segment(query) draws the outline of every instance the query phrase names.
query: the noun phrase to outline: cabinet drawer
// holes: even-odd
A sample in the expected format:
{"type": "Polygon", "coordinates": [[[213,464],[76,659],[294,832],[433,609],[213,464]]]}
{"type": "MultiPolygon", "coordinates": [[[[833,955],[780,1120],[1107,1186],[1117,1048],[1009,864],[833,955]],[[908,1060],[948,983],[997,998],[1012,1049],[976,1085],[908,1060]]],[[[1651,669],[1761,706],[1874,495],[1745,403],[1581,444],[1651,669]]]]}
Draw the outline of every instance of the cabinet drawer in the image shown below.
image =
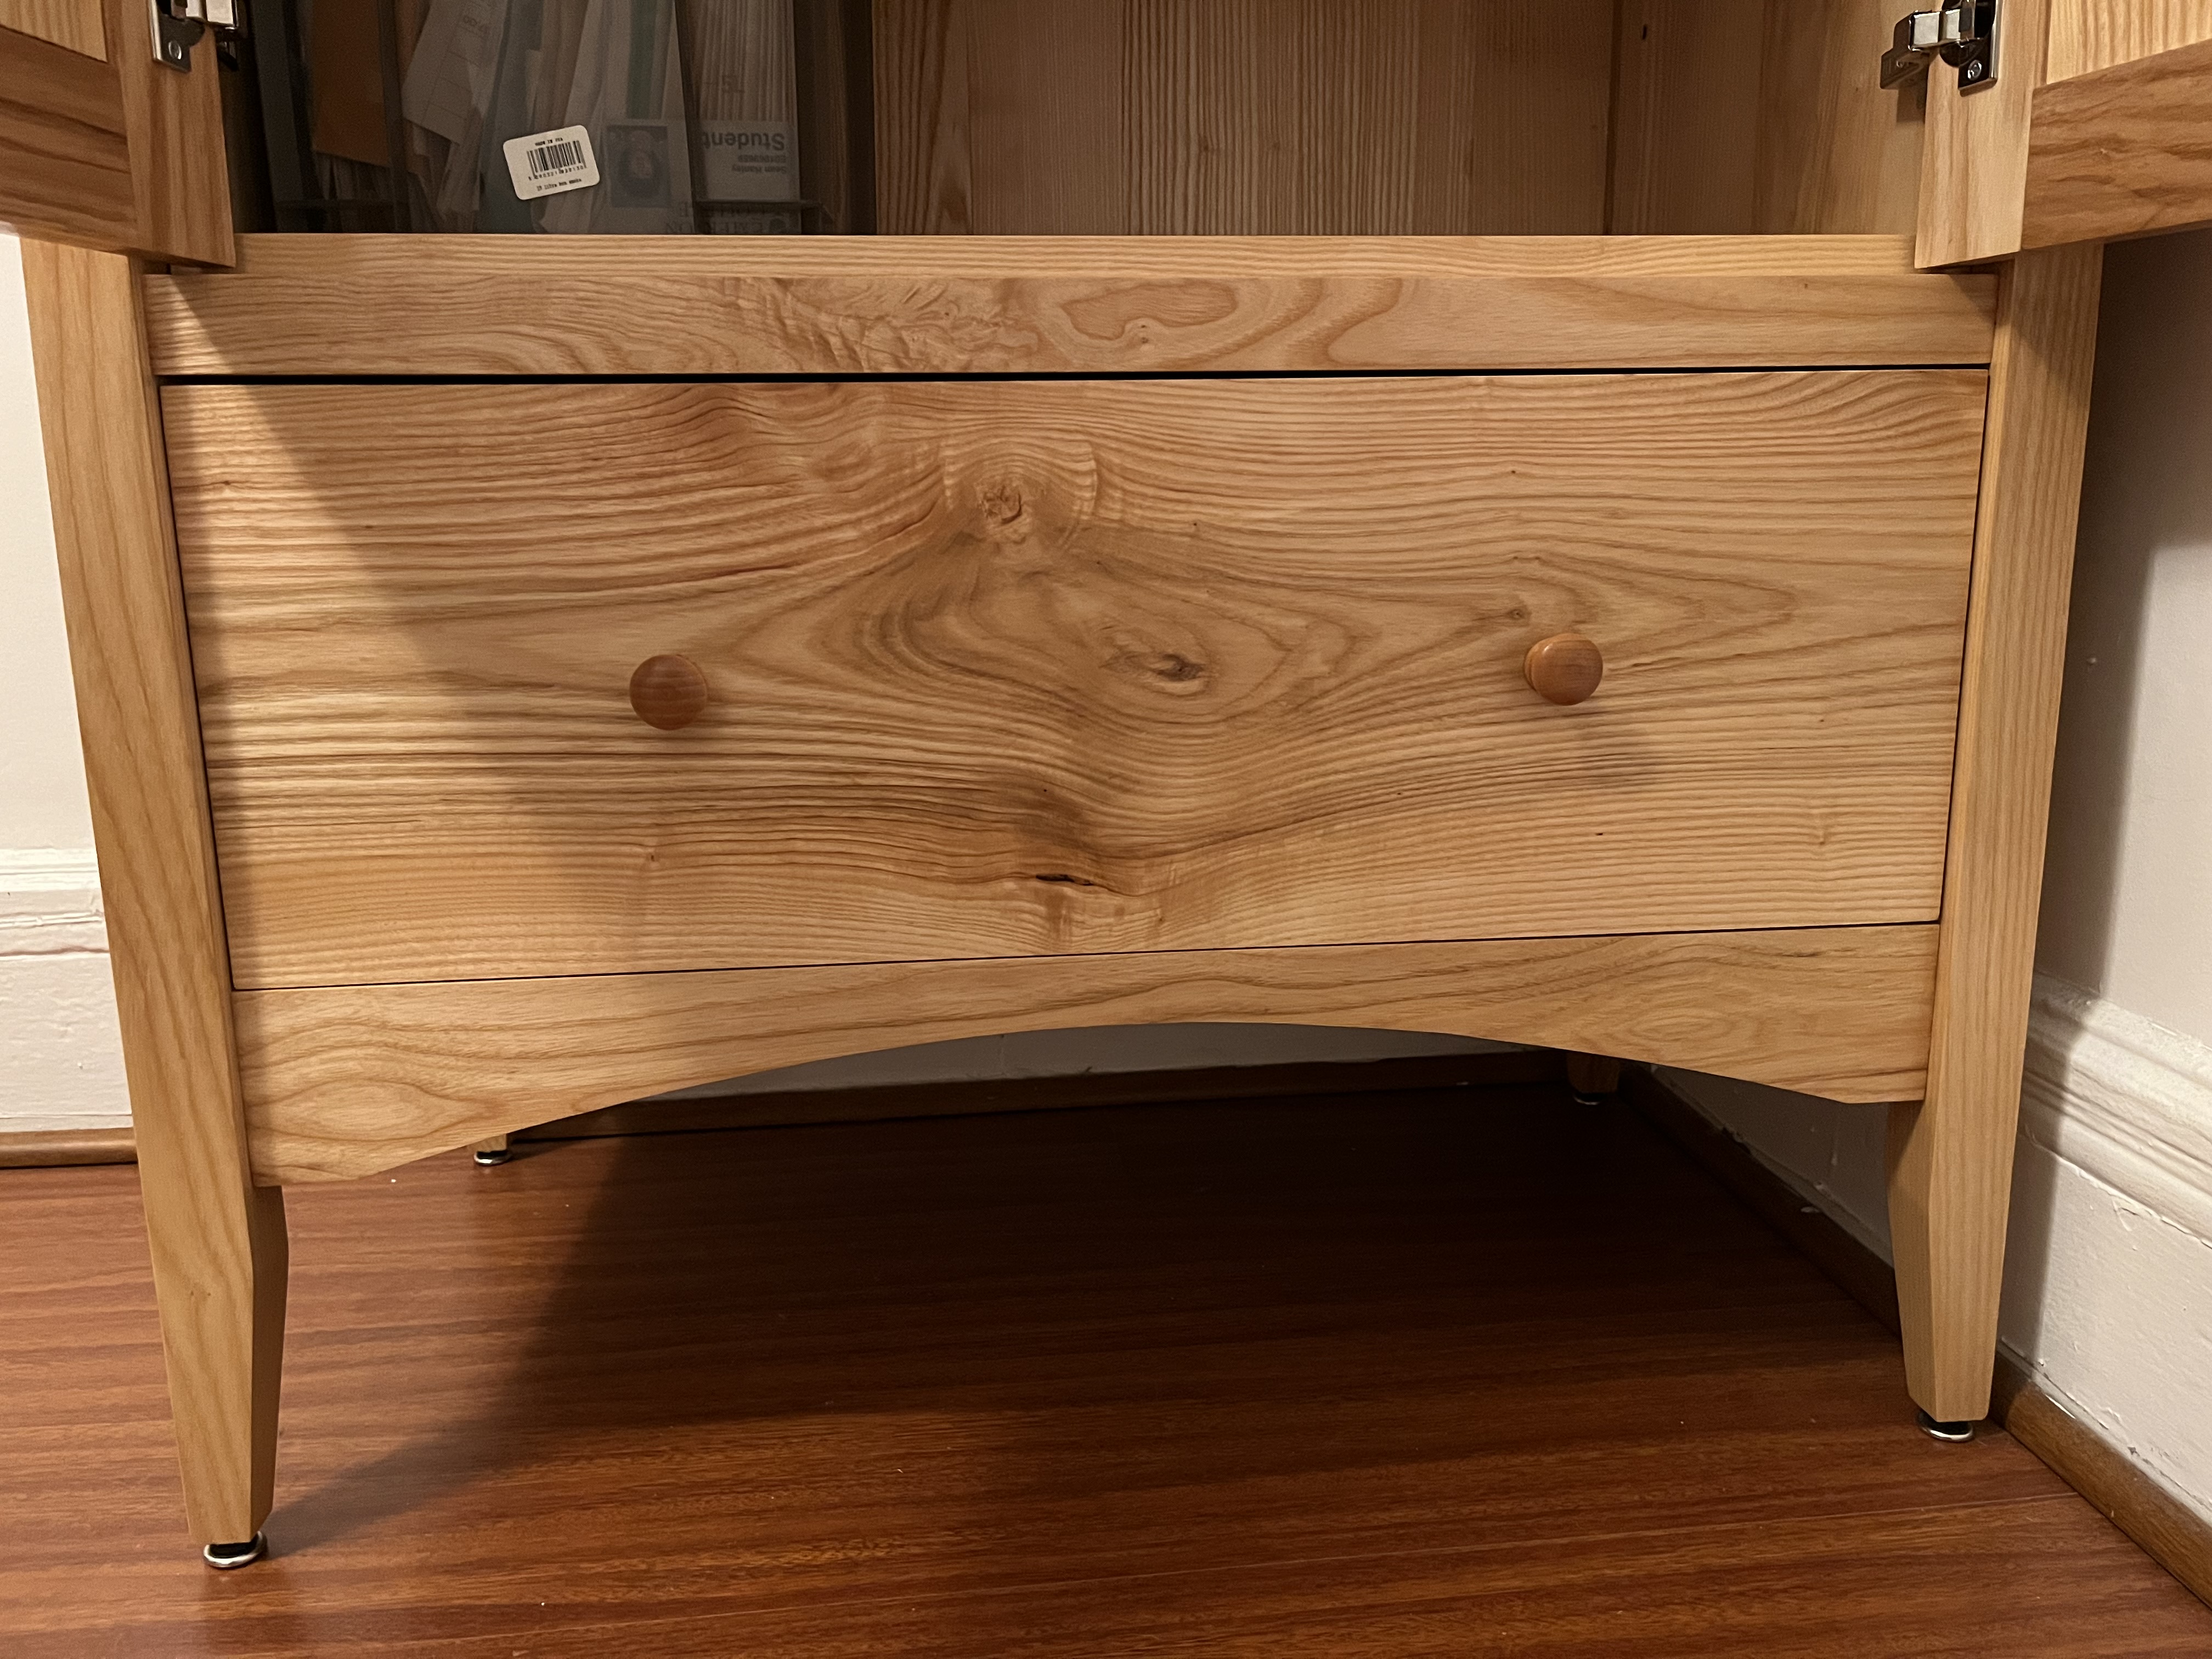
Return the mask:
{"type": "Polygon", "coordinates": [[[254,987],[822,963],[1902,921],[1937,914],[1985,380],[1979,369],[1407,378],[172,386],[163,399],[221,873],[237,983],[254,987]],[[1598,642],[1606,673],[1589,701],[1555,708],[1522,678],[1529,644],[1569,629],[1598,642]],[[705,710],[672,732],[641,720],[627,690],[641,661],[683,655],[704,674],[705,710]]]}

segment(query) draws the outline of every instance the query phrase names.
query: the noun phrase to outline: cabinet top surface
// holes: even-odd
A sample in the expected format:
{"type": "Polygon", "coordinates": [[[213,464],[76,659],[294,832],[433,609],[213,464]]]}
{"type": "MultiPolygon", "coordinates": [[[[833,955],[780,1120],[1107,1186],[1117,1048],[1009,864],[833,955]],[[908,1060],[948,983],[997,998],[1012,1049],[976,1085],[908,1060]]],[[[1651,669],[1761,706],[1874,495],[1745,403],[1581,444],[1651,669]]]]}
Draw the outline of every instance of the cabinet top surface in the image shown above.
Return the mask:
{"type": "Polygon", "coordinates": [[[1124,276],[1393,275],[1453,276],[1773,274],[1911,276],[1923,283],[1986,281],[1917,271],[1911,238],[1895,234],[1649,236],[1584,235],[1127,236],[575,236],[332,234],[247,234],[238,238],[238,264],[231,270],[178,271],[163,279],[187,289],[245,277],[460,276],[573,270],[632,276],[896,275],[1124,276]]]}
{"type": "Polygon", "coordinates": [[[1903,237],[679,238],[294,235],[244,237],[234,271],[158,273],[146,278],[147,320],[155,372],[167,376],[642,376],[921,374],[1317,373],[1972,364],[1987,362],[1994,329],[1996,277],[1919,273],[1903,237]]]}

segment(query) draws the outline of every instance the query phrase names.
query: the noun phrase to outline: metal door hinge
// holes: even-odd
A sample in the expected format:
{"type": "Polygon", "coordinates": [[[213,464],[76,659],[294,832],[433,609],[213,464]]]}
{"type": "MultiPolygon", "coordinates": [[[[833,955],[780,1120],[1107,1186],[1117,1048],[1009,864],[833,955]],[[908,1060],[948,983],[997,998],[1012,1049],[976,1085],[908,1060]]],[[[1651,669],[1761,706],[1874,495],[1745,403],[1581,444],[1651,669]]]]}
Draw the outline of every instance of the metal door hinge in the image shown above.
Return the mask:
{"type": "Polygon", "coordinates": [[[1993,83],[1996,78],[1998,0],[1947,0],[1939,9],[1913,12],[1896,24],[1893,47],[1882,58],[1881,83],[1884,88],[1895,88],[1925,75],[1936,56],[1957,70],[1960,91],[1971,91],[1993,83]]]}
{"type": "Polygon", "coordinates": [[[152,47],[156,60],[178,71],[189,71],[191,66],[191,50],[210,27],[220,36],[233,36],[244,31],[243,0],[149,0],[152,22],[152,47]]]}

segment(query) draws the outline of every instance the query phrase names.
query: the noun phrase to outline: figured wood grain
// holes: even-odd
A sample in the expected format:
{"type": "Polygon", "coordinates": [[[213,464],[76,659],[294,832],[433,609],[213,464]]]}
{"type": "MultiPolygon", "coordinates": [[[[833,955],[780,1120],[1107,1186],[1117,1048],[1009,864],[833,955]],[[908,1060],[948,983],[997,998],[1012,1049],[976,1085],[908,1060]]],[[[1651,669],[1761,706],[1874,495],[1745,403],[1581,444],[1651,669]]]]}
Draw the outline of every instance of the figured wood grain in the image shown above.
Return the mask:
{"type": "Polygon", "coordinates": [[[2046,86],[2035,95],[2033,130],[2028,155],[2022,246],[2035,247],[2137,236],[2212,223],[2212,39],[2046,86]]]}
{"type": "Polygon", "coordinates": [[[106,54],[101,0],[0,0],[0,31],[12,31],[49,42],[92,59],[105,60],[106,54]]]}
{"type": "Polygon", "coordinates": [[[1928,82],[1917,252],[1917,263],[1925,269],[2007,257],[2020,249],[2033,98],[2043,82],[2051,0],[2007,0],[1998,11],[1999,67],[1995,82],[1962,93],[1955,72],[1941,64],[1930,69],[1928,82]]]}
{"type": "Polygon", "coordinates": [[[22,251],[56,540],[118,1011],[190,1524],[202,1542],[244,1540],[258,1528],[270,1506],[285,1277],[282,1195],[252,1186],[233,1041],[230,984],[155,392],[144,356],[136,271],[123,257],[28,241],[22,251]]]}
{"type": "Polygon", "coordinates": [[[11,1659],[274,1654],[655,1659],[1161,1659],[1658,1658],[2203,1659],[2209,1613],[2006,1434],[1939,1447],[1912,1429],[1888,1333],[1628,1111],[1574,1109],[1550,1087],[1069,1112],[526,1146],[496,1172],[447,1156],[384,1179],[297,1190],[299,1336],[271,1564],[216,1580],[173,1542],[149,1295],[130,1170],[51,1170],[10,1179],[0,1201],[1,1534],[39,1542],[0,1556],[11,1659]]]}
{"type": "Polygon", "coordinates": [[[149,276],[146,295],[157,370],[165,375],[945,374],[1759,367],[1985,362],[1993,326],[1994,279],[1915,273],[1909,245],[1896,238],[874,238],[386,237],[243,236],[237,271],[149,276]]]}
{"type": "Polygon", "coordinates": [[[1990,394],[1943,903],[1935,1023],[1925,1103],[1895,1107],[1890,1129],[1888,1190],[1909,1383],[1917,1402],[1939,1420],[1975,1420],[1987,1413],[2009,1195],[2096,331],[2102,250],[2093,246],[2023,254],[2010,266],[1990,394]]]}
{"type": "Polygon", "coordinates": [[[2212,39],[2212,0],[2051,0],[2046,81],[2054,83],[2212,39]]]}
{"type": "Polygon", "coordinates": [[[241,988],[1097,951],[1932,920],[1938,896],[1984,374],[1942,370],[1763,375],[428,387],[182,386],[167,392],[180,530],[235,974],[241,988]],[[1607,687],[1586,707],[1553,709],[1523,680],[1529,645],[1570,629],[1605,641],[1607,687]],[[636,663],[665,652],[690,657],[714,690],[706,713],[679,733],[651,732],[624,696],[636,663]]]}
{"type": "Polygon", "coordinates": [[[256,1179],[274,1184],[349,1179],[504,1133],[651,1093],[837,1055],[986,1034],[1098,1025],[1250,1021],[1445,1032],[1653,1060],[1853,1100],[1893,1100],[1919,1089],[1935,940],[1926,926],[823,967],[240,993],[235,1002],[256,1179]]]}
{"type": "Polygon", "coordinates": [[[1611,0],[1370,0],[1352,8],[1328,0],[876,0],[874,52],[879,227],[890,234],[1579,234],[1603,228],[1611,0]]]}

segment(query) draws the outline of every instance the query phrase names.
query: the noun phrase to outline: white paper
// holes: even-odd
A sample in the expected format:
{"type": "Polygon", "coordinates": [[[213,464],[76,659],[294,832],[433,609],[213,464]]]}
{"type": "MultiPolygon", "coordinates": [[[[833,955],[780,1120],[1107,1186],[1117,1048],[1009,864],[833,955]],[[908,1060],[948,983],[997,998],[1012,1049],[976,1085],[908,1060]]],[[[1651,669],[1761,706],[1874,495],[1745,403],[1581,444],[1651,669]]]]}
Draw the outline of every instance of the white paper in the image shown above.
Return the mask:
{"type": "Polygon", "coordinates": [[[702,161],[702,198],[713,202],[782,202],[799,198],[795,124],[785,121],[700,120],[695,121],[702,161]]]}
{"type": "Polygon", "coordinates": [[[605,179],[602,189],[562,194],[541,210],[540,228],[546,233],[660,234],[695,233],[689,145],[683,120],[684,101],[673,36],[672,0],[590,0],[565,112],[568,121],[590,130],[605,179]],[[655,35],[656,64],[638,66],[648,82],[647,110],[634,116],[629,110],[633,9],[652,5],[660,13],[655,35]]]}
{"type": "Polygon", "coordinates": [[[517,198],[523,201],[597,185],[601,175],[588,131],[580,125],[520,137],[503,143],[502,149],[517,198]]]}
{"type": "Polygon", "coordinates": [[[402,110],[408,120],[457,144],[479,126],[495,82],[497,57],[506,23],[507,0],[432,0],[402,88],[402,110]]]}

